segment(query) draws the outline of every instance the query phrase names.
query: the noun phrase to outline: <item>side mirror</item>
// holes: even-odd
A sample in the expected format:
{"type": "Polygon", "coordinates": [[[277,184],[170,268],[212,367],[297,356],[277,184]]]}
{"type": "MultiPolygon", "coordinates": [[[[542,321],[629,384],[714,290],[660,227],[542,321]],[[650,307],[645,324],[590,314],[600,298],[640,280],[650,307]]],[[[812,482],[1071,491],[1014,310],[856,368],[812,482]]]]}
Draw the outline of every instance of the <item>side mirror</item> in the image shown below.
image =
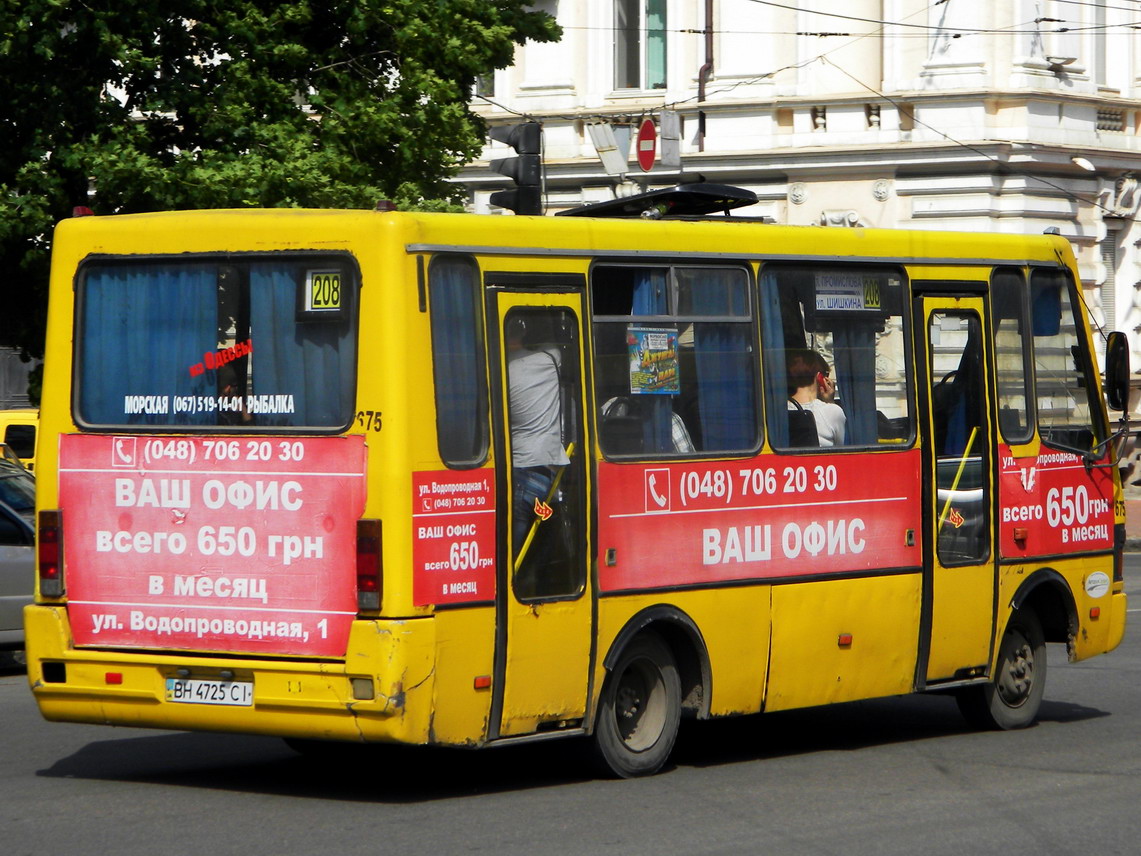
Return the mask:
{"type": "Polygon", "coordinates": [[[1116,331],[1108,333],[1105,350],[1105,392],[1109,409],[1126,411],[1128,407],[1130,387],[1129,347],[1127,338],[1124,333],[1116,331]]]}

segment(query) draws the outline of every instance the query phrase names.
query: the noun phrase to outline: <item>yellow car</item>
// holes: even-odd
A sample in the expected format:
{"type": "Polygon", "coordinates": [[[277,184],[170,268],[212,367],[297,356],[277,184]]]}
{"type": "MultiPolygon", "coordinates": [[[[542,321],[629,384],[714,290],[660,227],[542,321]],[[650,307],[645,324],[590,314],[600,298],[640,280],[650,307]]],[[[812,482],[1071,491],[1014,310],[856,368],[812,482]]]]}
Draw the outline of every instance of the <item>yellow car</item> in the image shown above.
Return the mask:
{"type": "Polygon", "coordinates": [[[12,409],[10,410],[0,410],[0,443],[4,443],[14,451],[24,466],[30,471],[34,470],[36,451],[36,442],[38,430],[38,409],[12,409]]]}

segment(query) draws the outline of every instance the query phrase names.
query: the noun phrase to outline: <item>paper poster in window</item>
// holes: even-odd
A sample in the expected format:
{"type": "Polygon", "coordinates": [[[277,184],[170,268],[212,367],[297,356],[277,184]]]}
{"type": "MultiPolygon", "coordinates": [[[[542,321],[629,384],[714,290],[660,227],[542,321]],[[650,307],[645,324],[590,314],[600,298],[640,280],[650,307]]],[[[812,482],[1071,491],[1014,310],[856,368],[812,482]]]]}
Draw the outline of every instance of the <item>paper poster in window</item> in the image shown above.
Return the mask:
{"type": "Polygon", "coordinates": [[[627,339],[630,361],[630,389],[632,394],[679,394],[680,384],[677,341],[678,334],[676,329],[635,327],[628,327],[627,339]]]}

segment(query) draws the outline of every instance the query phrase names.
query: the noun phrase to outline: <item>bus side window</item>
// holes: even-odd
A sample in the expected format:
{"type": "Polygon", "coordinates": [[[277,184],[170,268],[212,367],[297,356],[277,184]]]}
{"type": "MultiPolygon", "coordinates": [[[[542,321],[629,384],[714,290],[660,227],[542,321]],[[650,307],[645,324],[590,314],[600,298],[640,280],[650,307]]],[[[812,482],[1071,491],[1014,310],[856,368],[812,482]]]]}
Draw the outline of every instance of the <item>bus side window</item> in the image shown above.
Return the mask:
{"type": "Polygon", "coordinates": [[[473,260],[460,256],[438,256],[432,260],[429,270],[429,289],[438,448],[441,458],[447,466],[460,467],[478,466],[486,459],[489,442],[486,377],[481,313],[478,295],[479,273],[473,260]]]}
{"type": "Polygon", "coordinates": [[[993,325],[998,405],[998,424],[1003,439],[1010,443],[1024,443],[1032,438],[1034,425],[1034,410],[1030,405],[1030,381],[1032,377],[1027,320],[1027,292],[1025,278],[1021,269],[1003,268],[995,271],[991,284],[993,325]]]}
{"type": "Polygon", "coordinates": [[[600,445],[606,456],[669,457],[715,452],[750,452],[757,446],[758,418],[755,357],[748,271],[738,267],[596,265],[591,276],[595,371],[600,445]]]}
{"type": "Polygon", "coordinates": [[[763,267],[760,284],[762,333],[764,352],[766,409],[770,442],[778,450],[811,447],[898,448],[908,444],[915,431],[910,400],[910,365],[905,327],[906,309],[902,271],[886,267],[772,263],[763,267]],[[796,415],[798,405],[811,413],[816,424],[816,441],[810,443],[804,417],[796,415]],[[816,387],[809,387],[805,365],[815,362],[822,378],[816,387]]]}
{"type": "Polygon", "coordinates": [[[1092,356],[1085,350],[1071,278],[1062,270],[1034,269],[1030,275],[1030,300],[1037,420],[1042,440],[1051,445],[1078,452],[1087,451],[1107,434],[1100,407],[1091,406],[1089,392],[1092,387],[1092,356]]]}

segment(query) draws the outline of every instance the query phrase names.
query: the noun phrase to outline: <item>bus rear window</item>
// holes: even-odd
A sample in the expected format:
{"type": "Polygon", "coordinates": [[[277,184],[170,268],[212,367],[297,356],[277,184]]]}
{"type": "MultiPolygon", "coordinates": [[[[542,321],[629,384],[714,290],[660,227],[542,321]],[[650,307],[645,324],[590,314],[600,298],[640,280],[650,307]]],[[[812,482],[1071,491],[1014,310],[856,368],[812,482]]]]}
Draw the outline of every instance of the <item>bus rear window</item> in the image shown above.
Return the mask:
{"type": "Polygon", "coordinates": [[[322,255],[92,261],[80,268],[76,331],[75,411],[78,424],[89,426],[137,426],[162,430],[204,427],[254,431],[272,429],[341,429],[349,423],[353,411],[356,353],[356,268],[346,255],[322,255]]]}

